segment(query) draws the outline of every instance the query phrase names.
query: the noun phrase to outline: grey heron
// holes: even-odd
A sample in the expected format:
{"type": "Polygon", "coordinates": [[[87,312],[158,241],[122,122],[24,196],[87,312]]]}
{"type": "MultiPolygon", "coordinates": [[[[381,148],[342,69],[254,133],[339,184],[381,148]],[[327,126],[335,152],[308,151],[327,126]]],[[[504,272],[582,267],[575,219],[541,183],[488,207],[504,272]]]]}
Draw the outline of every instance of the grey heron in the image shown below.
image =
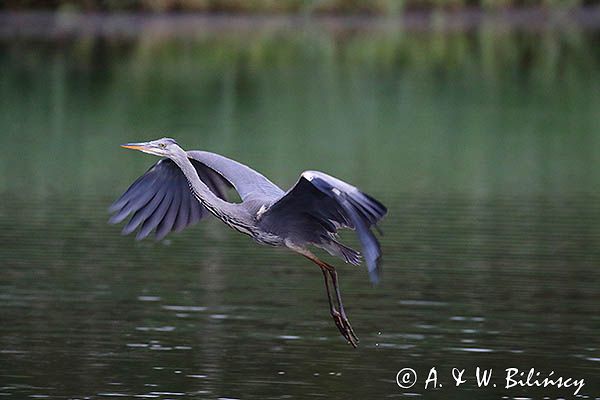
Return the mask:
{"type": "Polygon", "coordinates": [[[209,212],[235,230],[251,237],[258,243],[289,248],[314,262],[322,270],[331,315],[341,334],[353,347],[357,347],[358,339],[348,320],[342,301],[337,273],[335,267],[321,260],[309,249],[309,245],[320,248],[348,263],[359,265],[364,257],[372,283],[378,283],[380,276],[381,245],[370,229],[387,214],[387,209],[378,201],[349,184],[322,172],[304,171],[294,186],[286,192],[258,172],[239,162],[211,152],[183,150],[173,138],[164,138],[153,141],[125,144],[121,147],[137,150],[163,158],[138,178],[110,208],[112,215],[109,222],[119,223],[132,214],[122,233],[129,234],[139,228],[136,239],[144,239],[154,230],[157,241],[172,231],[180,231],[202,219],[209,212]],[[362,254],[338,241],[337,232],[341,227],[356,230],[362,249],[362,254]],[[237,191],[241,199],[239,203],[227,201],[226,190],[232,187],[237,191]],[[330,281],[335,295],[335,305],[330,287],[330,281]]]}

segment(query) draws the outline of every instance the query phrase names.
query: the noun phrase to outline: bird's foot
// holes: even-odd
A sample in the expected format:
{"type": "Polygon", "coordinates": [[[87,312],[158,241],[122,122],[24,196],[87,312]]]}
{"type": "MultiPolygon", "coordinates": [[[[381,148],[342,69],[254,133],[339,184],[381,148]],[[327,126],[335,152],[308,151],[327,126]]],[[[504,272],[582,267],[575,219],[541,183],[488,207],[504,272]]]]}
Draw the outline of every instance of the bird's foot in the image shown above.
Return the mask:
{"type": "Polygon", "coordinates": [[[342,335],[352,347],[357,348],[359,340],[349,322],[346,316],[341,314],[336,310],[332,310],[331,314],[336,325],[338,329],[342,335]]]}
{"type": "Polygon", "coordinates": [[[348,331],[350,335],[356,343],[357,345],[360,341],[358,337],[355,333],[347,317],[343,311],[342,309],[341,318],[342,320],[344,325],[348,331]]]}

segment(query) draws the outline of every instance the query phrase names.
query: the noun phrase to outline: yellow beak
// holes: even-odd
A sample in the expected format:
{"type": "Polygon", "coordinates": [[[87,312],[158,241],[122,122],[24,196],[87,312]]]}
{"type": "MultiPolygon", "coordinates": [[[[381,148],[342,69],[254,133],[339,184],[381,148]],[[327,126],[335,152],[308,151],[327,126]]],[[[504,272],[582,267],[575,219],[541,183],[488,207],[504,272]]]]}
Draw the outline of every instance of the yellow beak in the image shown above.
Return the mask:
{"type": "Polygon", "coordinates": [[[125,144],[121,145],[121,147],[129,149],[137,150],[141,151],[145,150],[145,146],[143,144],[135,143],[127,143],[129,144],[125,144]]]}

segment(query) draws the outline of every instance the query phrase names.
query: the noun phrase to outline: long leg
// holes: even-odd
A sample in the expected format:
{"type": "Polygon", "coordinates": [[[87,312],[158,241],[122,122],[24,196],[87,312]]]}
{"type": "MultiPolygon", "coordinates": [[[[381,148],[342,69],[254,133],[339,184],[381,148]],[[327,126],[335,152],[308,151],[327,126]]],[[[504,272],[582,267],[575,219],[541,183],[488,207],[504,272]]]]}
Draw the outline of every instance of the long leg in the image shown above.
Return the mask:
{"type": "Polygon", "coordinates": [[[328,264],[330,268],[328,271],[332,279],[332,281],[336,295],[337,300],[342,321],[347,328],[349,333],[356,342],[360,342],[352,327],[346,315],[343,304],[339,287],[338,281],[337,272],[334,267],[328,264]]]}
{"type": "Polygon", "coordinates": [[[337,310],[332,299],[329,284],[328,278],[329,274],[326,268],[320,267],[323,274],[325,287],[326,289],[330,310],[330,313],[334,321],[340,332],[348,342],[352,343],[349,333],[345,328],[342,322],[341,314],[337,310]]]}
{"type": "Polygon", "coordinates": [[[358,338],[354,332],[346,315],[344,310],[338,283],[337,273],[334,267],[320,260],[312,254],[302,254],[320,267],[323,274],[332,317],[341,334],[352,346],[356,348],[358,344],[358,338]],[[340,312],[336,309],[331,297],[328,278],[331,278],[336,295],[336,299],[340,309],[340,312]]]}

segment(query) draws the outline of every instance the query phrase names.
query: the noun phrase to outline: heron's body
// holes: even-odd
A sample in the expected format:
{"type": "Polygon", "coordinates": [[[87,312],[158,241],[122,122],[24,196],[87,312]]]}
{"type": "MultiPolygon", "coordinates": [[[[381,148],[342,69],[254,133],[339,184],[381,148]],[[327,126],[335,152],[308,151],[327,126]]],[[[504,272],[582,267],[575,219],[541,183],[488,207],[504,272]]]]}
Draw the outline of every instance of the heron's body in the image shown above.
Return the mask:
{"type": "Polygon", "coordinates": [[[319,265],[324,274],[332,315],[343,336],[355,347],[358,341],[344,313],[335,270],[332,266],[319,260],[308,248],[311,244],[358,266],[361,260],[361,254],[337,241],[337,230],[341,228],[355,229],[358,234],[372,282],[379,281],[379,262],[381,251],[377,240],[370,230],[388,211],[383,205],[354,187],[336,178],[318,171],[304,171],[294,186],[286,192],[258,172],[238,162],[217,154],[203,151],[183,151],[173,139],[166,138],[150,142],[125,145],[123,146],[166,157],[154,165],[129,188],[111,207],[112,216],[110,222],[117,223],[132,215],[122,232],[127,235],[139,227],[137,238],[142,240],[154,230],[157,240],[172,231],[179,231],[197,222],[209,212],[235,230],[252,237],[257,243],[274,246],[284,246],[303,255],[319,265]],[[238,193],[242,201],[238,203],[226,201],[226,190],[232,186],[238,193]],[[333,282],[340,311],[336,310],[329,293],[328,276],[333,282]]]}

